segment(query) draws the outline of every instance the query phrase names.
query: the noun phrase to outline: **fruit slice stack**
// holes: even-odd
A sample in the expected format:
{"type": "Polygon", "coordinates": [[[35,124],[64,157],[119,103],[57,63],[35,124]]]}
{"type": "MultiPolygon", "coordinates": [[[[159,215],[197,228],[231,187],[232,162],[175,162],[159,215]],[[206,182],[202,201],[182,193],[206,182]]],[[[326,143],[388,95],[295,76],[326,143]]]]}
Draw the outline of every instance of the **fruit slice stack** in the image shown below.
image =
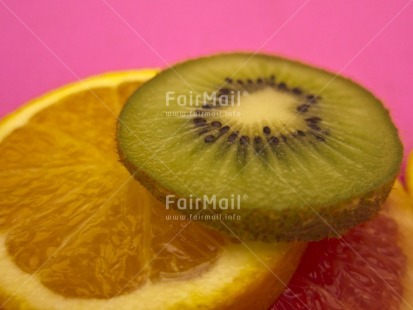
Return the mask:
{"type": "MultiPolygon", "coordinates": [[[[130,94],[145,81],[155,75],[154,71],[112,73],[89,79],[60,89],[34,101],[0,122],[0,309],[178,309],[267,309],[286,287],[307,245],[299,242],[277,243],[247,242],[218,233],[196,222],[182,218],[180,213],[168,209],[131,177],[118,161],[116,139],[116,117],[130,94]]],[[[383,211],[376,219],[353,229],[342,239],[310,243],[297,272],[272,309],[303,309],[319,307],[329,309],[378,309],[374,306],[410,309],[413,302],[412,281],[412,246],[408,237],[413,232],[412,205],[401,186],[397,183],[383,211]],[[373,286],[385,294],[380,295],[369,289],[373,286]]]]}

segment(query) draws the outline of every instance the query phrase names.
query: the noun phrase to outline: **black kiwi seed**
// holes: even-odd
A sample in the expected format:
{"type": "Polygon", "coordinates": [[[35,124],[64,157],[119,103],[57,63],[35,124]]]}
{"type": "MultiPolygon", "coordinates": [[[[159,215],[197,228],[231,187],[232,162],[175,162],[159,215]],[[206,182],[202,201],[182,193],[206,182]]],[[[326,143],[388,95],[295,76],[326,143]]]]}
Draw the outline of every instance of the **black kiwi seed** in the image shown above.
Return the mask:
{"type": "Polygon", "coordinates": [[[197,132],[199,136],[200,136],[210,131],[209,130],[208,128],[204,128],[202,129],[197,132]]]}
{"type": "Polygon", "coordinates": [[[275,77],[276,76],[272,75],[271,74],[270,79],[269,85],[271,86],[275,86],[275,77]]]}
{"type": "Polygon", "coordinates": [[[241,136],[240,140],[240,144],[243,145],[248,145],[249,143],[249,137],[247,136],[241,136]]]}
{"type": "Polygon", "coordinates": [[[311,123],[307,125],[309,126],[308,127],[316,131],[321,131],[321,128],[316,124],[311,123]]]}
{"type": "Polygon", "coordinates": [[[321,121],[322,119],[319,117],[313,116],[315,117],[306,118],[305,121],[311,123],[317,123],[321,121]]]}
{"type": "Polygon", "coordinates": [[[203,107],[205,109],[210,109],[213,107],[211,105],[207,104],[203,104],[202,108],[203,107]]]}
{"type": "Polygon", "coordinates": [[[222,134],[220,135],[227,133],[229,131],[230,127],[229,126],[225,126],[221,128],[220,127],[219,134],[222,134]]]}
{"type": "Polygon", "coordinates": [[[292,90],[293,94],[298,95],[302,94],[302,90],[299,88],[293,88],[292,90]]]}
{"type": "Polygon", "coordinates": [[[297,130],[297,134],[301,136],[305,136],[305,133],[303,131],[299,130],[297,130]]]}
{"type": "Polygon", "coordinates": [[[258,85],[259,84],[263,83],[263,79],[262,78],[258,78],[257,81],[258,85]]]}
{"type": "Polygon", "coordinates": [[[238,132],[232,132],[234,133],[230,134],[227,140],[227,142],[231,143],[235,141],[236,140],[238,136],[238,132]]]}
{"type": "Polygon", "coordinates": [[[219,90],[219,93],[222,95],[227,95],[231,93],[231,90],[227,88],[223,88],[219,90]]]}
{"type": "Polygon", "coordinates": [[[260,136],[256,136],[255,138],[254,136],[254,143],[256,144],[260,144],[262,142],[262,138],[260,136]]]}
{"type": "Polygon", "coordinates": [[[214,127],[218,128],[222,126],[221,122],[217,121],[213,121],[211,124],[212,127],[214,127]]]}
{"type": "Polygon", "coordinates": [[[247,79],[248,84],[253,84],[253,81],[251,79],[247,79]]]}
{"type": "Polygon", "coordinates": [[[307,112],[309,107],[309,105],[307,104],[303,104],[297,107],[297,111],[301,113],[303,112],[307,112]]]}
{"type": "Polygon", "coordinates": [[[283,82],[282,82],[278,84],[278,88],[281,90],[287,90],[287,85],[283,82]]]}
{"type": "Polygon", "coordinates": [[[268,141],[271,145],[275,146],[279,144],[279,139],[277,137],[273,136],[271,136],[268,140],[268,141]]]}
{"type": "Polygon", "coordinates": [[[326,140],[322,137],[315,135],[314,135],[317,140],[323,142],[326,140]]]}
{"type": "Polygon", "coordinates": [[[215,139],[216,138],[212,135],[209,135],[204,138],[205,143],[210,143],[214,141],[215,139]]]}
{"type": "Polygon", "coordinates": [[[259,136],[255,136],[253,140],[254,142],[254,149],[256,153],[261,153],[263,151],[264,147],[263,143],[262,142],[262,138],[259,136]]]}
{"type": "Polygon", "coordinates": [[[263,132],[267,135],[271,133],[271,129],[267,126],[266,125],[263,129],[263,132]]]}
{"type": "Polygon", "coordinates": [[[241,80],[237,80],[237,83],[241,85],[242,85],[245,83],[241,80]]]}
{"type": "Polygon", "coordinates": [[[317,101],[322,97],[311,95],[307,95],[306,97],[309,101],[309,103],[313,104],[317,103],[317,101]]]}
{"type": "Polygon", "coordinates": [[[231,78],[227,77],[226,79],[225,77],[225,81],[228,83],[233,83],[233,80],[231,78]]]}
{"type": "Polygon", "coordinates": [[[285,135],[281,135],[281,140],[282,138],[283,142],[287,142],[287,137],[285,135]]]}
{"type": "Polygon", "coordinates": [[[193,123],[194,123],[196,127],[203,126],[206,124],[206,120],[204,118],[200,117],[197,117],[193,119],[193,123]]]}

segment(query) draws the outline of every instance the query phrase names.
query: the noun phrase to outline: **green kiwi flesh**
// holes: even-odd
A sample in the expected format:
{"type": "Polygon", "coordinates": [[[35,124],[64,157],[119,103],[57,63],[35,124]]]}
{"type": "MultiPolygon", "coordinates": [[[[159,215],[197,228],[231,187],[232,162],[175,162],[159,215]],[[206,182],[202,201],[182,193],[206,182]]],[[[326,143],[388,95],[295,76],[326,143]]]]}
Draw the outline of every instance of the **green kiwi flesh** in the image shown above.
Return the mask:
{"type": "Polygon", "coordinates": [[[186,61],[164,71],[138,89],[129,99],[121,112],[118,125],[118,146],[121,160],[133,175],[162,201],[175,202],[168,205],[208,225],[245,240],[281,241],[302,240],[308,241],[337,236],[354,226],[374,216],[385,199],[399,170],[403,152],[398,133],[382,103],[368,91],[349,79],[295,61],[264,54],[235,53],[217,55],[186,61]],[[209,201],[208,205],[197,203],[209,201]],[[212,218],[212,213],[221,215],[212,218]]]}

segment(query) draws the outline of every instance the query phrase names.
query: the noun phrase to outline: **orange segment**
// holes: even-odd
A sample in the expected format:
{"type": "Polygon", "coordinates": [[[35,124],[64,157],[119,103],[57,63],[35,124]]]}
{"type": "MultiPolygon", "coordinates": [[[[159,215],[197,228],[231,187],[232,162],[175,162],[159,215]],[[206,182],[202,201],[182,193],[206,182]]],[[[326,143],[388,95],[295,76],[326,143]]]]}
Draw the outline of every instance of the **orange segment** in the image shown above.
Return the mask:
{"type": "Polygon", "coordinates": [[[177,215],[151,196],[126,170],[118,161],[115,137],[116,117],[127,97],[145,80],[153,76],[155,72],[143,71],[104,75],[60,89],[35,101],[0,123],[0,262],[0,308],[11,309],[25,307],[40,309],[86,309],[107,307],[113,309],[164,309],[204,307],[205,309],[230,308],[242,301],[241,306],[250,307],[252,303],[264,309],[280,293],[297,265],[305,245],[300,243],[284,244],[236,244],[220,234],[201,225],[178,217],[171,220],[168,216],[177,215]]]}
{"type": "MultiPolygon", "coordinates": [[[[114,137],[116,121],[121,105],[115,88],[100,88],[75,93],[60,102],[43,110],[30,119],[27,125],[9,135],[0,146],[2,157],[2,166],[6,171],[13,172],[13,178],[2,182],[1,195],[5,201],[13,197],[22,202],[25,215],[15,224],[9,219],[3,219],[5,228],[11,228],[5,241],[8,251],[18,266],[24,271],[38,274],[46,286],[60,294],[71,297],[106,298],[129,292],[144,284],[150,278],[171,277],[175,274],[188,276],[192,268],[201,274],[217,256],[225,241],[219,234],[205,234],[198,246],[187,246],[182,240],[193,240],[190,229],[184,229],[175,244],[168,244],[171,238],[185,225],[195,226],[180,220],[158,223],[158,219],[165,218],[166,211],[160,203],[148,197],[145,191],[118,162],[114,137]],[[164,244],[169,245],[163,252],[164,244]],[[29,197],[28,201],[24,201],[23,197],[29,197]]],[[[13,217],[20,213],[14,200],[1,208],[5,216],[13,217]]],[[[201,235],[207,229],[196,227],[201,235]]],[[[139,87],[136,82],[130,90],[139,87]]]]}

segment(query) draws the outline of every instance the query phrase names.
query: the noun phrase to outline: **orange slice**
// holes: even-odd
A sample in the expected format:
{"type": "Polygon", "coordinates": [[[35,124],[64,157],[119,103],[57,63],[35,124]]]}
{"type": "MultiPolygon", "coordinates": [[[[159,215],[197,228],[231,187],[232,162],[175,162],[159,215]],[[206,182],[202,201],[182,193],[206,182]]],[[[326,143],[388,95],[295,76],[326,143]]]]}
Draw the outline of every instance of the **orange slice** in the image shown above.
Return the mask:
{"type": "Polygon", "coordinates": [[[108,74],[81,81],[57,90],[35,100],[3,120],[0,125],[0,308],[7,309],[226,309],[266,309],[282,291],[296,267],[305,247],[303,243],[273,244],[234,242],[199,224],[180,217],[168,210],[135,181],[118,161],[115,138],[116,118],[127,97],[142,83],[156,74],[152,69],[108,74]]]}

